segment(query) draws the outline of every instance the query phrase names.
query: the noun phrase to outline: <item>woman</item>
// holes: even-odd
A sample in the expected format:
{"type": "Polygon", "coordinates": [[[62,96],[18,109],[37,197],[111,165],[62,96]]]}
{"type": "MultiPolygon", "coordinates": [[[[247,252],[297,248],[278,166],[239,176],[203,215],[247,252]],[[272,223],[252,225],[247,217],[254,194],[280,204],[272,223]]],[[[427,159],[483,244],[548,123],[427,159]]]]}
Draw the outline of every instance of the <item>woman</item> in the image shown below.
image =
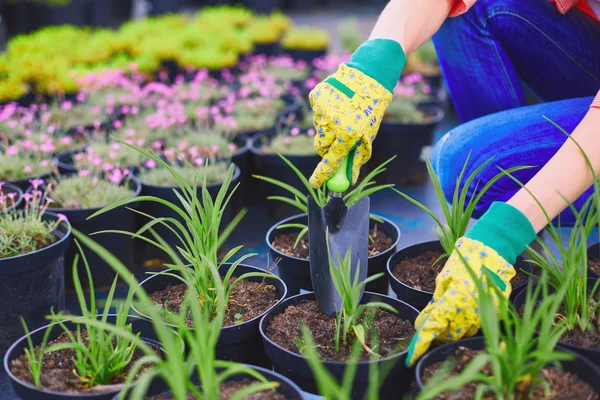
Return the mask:
{"type": "MultiPolygon", "coordinates": [[[[498,173],[498,169],[525,165],[534,167],[515,174],[526,185],[524,189],[508,177],[501,179],[480,203],[476,212],[480,219],[457,244],[472,270],[481,274],[484,267],[496,274],[496,282],[508,298],[511,291],[510,281],[516,272],[511,265],[547,224],[547,218],[534,198],[538,200],[551,218],[558,216],[570,201],[579,206],[589,194],[593,176],[576,142],[580,145],[591,161],[596,174],[600,171],[600,0],[392,0],[381,15],[370,37],[338,71],[317,86],[310,94],[317,131],[315,147],[323,159],[311,177],[311,183],[316,189],[328,180],[347,156],[351,159],[348,175],[355,183],[361,166],[371,157],[371,145],[405,63],[405,57],[433,36],[442,69],[459,116],[466,123],[445,135],[436,146],[432,160],[449,199],[461,167],[471,152],[468,174],[493,156],[494,160],[479,176],[483,183],[498,173]],[[531,87],[545,103],[526,107],[521,82],[531,87]],[[554,121],[571,133],[571,140],[543,117],[554,121]]],[[[432,302],[422,312],[416,322],[417,332],[409,349],[408,364],[413,364],[435,340],[450,341],[475,334],[480,325],[473,293],[473,283],[456,250],[438,277],[432,302]]],[[[572,214],[565,210],[560,221],[572,220],[572,214]]]]}

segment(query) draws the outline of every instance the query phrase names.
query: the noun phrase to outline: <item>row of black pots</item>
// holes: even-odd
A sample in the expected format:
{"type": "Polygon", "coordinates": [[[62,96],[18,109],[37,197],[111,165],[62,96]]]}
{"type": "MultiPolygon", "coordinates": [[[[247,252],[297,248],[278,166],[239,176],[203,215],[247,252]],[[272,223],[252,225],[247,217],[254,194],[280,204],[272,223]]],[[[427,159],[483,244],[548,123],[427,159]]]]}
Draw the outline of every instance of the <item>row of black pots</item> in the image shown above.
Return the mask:
{"type": "MultiPolygon", "coordinates": [[[[10,183],[4,183],[1,188],[1,190],[7,198],[10,193],[15,193],[14,204],[11,205],[6,209],[0,212],[8,212],[12,211],[16,209],[21,205],[23,198],[23,193],[22,189],[15,185],[10,183]]],[[[10,200],[7,199],[10,205],[10,200]]]]}
{"type": "MultiPolygon", "coordinates": [[[[404,259],[411,258],[421,255],[428,251],[439,252],[444,252],[442,245],[439,241],[430,241],[415,244],[405,247],[394,254],[387,260],[387,274],[390,278],[390,286],[399,299],[406,302],[419,310],[423,310],[432,299],[434,293],[414,288],[396,278],[393,273],[394,268],[404,259]]],[[[532,273],[532,266],[524,261],[520,256],[514,266],[517,271],[521,270],[528,274],[532,273]]],[[[511,294],[511,299],[513,299],[527,287],[530,277],[519,285],[513,287],[511,294]]]]}
{"type": "MultiPolygon", "coordinates": [[[[474,350],[483,350],[485,346],[485,339],[482,337],[474,337],[446,344],[435,349],[426,354],[417,364],[415,373],[417,382],[419,389],[423,389],[424,384],[423,379],[425,369],[436,363],[445,361],[454,356],[459,347],[465,347],[474,350]]],[[[574,355],[576,359],[569,361],[561,361],[560,365],[563,371],[569,372],[575,375],[584,382],[588,383],[597,393],[600,393],[600,370],[597,362],[593,363],[585,357],[578,353],[562,345],[558,345],[557,348],[563,351],[568,352],[574,355]]]]}
{"type": "MultiPolygon", "coordinates": [[[[287,255],[275,248],[273,245],[275,238],[279,235],[290,233],[290,229],[278,229],[278,227],[284,224],[308,224],[308,218],[306,214],[299,214],[285,219],[272,226],[266,235],[266,241],[269,248],[270,255],[272,260],[280,259],[278,265],[279,275],[286,283],[288,287],[288,291],[290,295],[298,294],[302,291],[313,291],[310,270],[310,261],[305,259],[300,258],[287,255]]],[[[385,222],[383,224],[370,220],[371,229],[376,223],[379,230],[384,233],[392,239],[393,243],[390,248],[383,252],[369,258],[368,263],[368,275],[371,276],[380,273],[385,273],[387,261],[391,254],[396,251],[400,238],[400,229],[392,222],[380,216],[374,215],[385,222]]],[[[386,273],[384,276],[367,285],[366,290],[372,292],[383,294],[387,294],[389,287],[389,281],[386,273]]]]}
{"type": "MultiPolygon", "coordinates": [[[[30,327],[42,326],[46,322],[45,317],[49,314],[51,309],[57,312],[65,308],[65,276],[64,269],[65,253],[69,247],[71,228],[68,222],[62,222],[53,233],[58,240],[48,247],[20,256],[0,259],[0,328],[0,355],[2,355],[15,340],[22,335],[22,327],[18,317],[23,317],[26,324],[30,327]]],[[[59,218],[56,214],[48,212],[43,215],[43,221],[57,222],[59,218]]]]}

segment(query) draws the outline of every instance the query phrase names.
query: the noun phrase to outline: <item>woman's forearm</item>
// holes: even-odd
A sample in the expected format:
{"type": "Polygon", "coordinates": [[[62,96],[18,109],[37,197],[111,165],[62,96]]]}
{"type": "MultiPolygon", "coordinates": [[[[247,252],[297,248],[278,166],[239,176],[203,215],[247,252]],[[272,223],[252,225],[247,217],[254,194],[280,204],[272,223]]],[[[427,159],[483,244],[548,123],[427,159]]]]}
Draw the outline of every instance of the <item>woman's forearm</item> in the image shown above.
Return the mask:
{"type": "Polygon", "coordinates": [[[548,215],[552,219],[559,215],[568,205],[565,199],[569,202],[574,202],[586,190],[593,184],[593,175],[587,162],[577,144],[581,147],[591,162],[596,176],[600,175],[600,109],[592,107],[565,143],[540,171],[525,185],[526,189],[522,189],[507,202],[521,211],[531,222],[536,232],[540,231],[547,225],[548,220],[533,197],[539,201],[548,215]]]}
{"type": "Polygon", "coordinates": [[[371,34],[370,39],[391,39],[399,42],[406,54],[410,54],[428,40],[436,33],[450,13],[455,0],[391,0],[386,7],[380,16],[371,34]]]}

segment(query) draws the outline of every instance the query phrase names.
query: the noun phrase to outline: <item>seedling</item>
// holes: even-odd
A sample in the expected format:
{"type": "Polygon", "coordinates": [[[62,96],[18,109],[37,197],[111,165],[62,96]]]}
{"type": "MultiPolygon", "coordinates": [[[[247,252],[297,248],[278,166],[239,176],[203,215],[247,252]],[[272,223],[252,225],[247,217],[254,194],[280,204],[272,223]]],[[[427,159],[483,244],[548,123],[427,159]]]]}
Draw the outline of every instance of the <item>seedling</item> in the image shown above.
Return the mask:
{"type": "Polygon", "coordinates": [[[450,255],[454,249],[457,240],[464,236],[476,206],[485,194],[499,179],[508,174],[525,169],[530,167],[514,167],[498,173],[479,189],[479,181],[476,180],[480,172],[493,161],[493,157],[478,167],[463,181],[469,164],[470,154],[469,154],[457,179],[450,207],[447,202],[439,179],[428,157],[425,161],[429,175],[433,184],[437,198],[443,211],[445,222],[438,218],[428,207],[404,193],[392,188],[397,193],[420,208],[433,218],[435,222],[434,230],[445,252],[436,263],[450,255]]]}
{"type": "Polygon", "coordinates": [[[359,281],[360,265],[357,265],[354,277],[352,277],[351,249],[348,250],[343,258],[339,253],[337,266],[329,248],[329,239],[327,238],[329,261],[329,268],[331,279],[338,294],[342,301],[342,309],[338,311],[337,315],[334,342],[335,340],[335,351],[339,351],[340,339],[344,345],[348,343],[348,336],[352,333],[356,338],[369,353],[374,352],[374,349],[370,349],[367,345],[366,341],[365,328],[359,321],[365,312],[369,309],[379,308],[393,313],[397,313],[396,309],[386,303],[380,302],[370,302],[366,304],[360,304],[364,288],[367,284],[380,278],[385,274],[382,273],[376,274],[363,281],[359,281]]]}
{"type": "Polygon", "coordinates": [[[43,364],[43,357],[47,350],[47,345],[51,329],[45,329],[44,335],[37,351],[30,336],[30,332],[24,319],[20,316],[20,320],[26,336],[27,342],[27,346],[24,350],[35,387],[39,388],[41,384],[41,376],[43,364]]]}
{"type": "MultiPolygon", "coordinates": [[[[207,179],[206,170],[202,173],[195,170],[193,165],[186,160],[181,161],[186,167],[195,171],[196,180],[191,184],[168,163],[156,154],[122,142],[123,144],[140,153],[148,159],[154,160],[160,168],[168,170],[178,185],[178,190],[173,189],[182,206],[180,206],[155,196],[142,196],[131,199],[124,199],[102,209],[89,218],[95,217],[111,210],[134,202],[147,201],[161,204],[173,210],[183,221],[170,217],[156,217],[136,211],[150,220],[135,233],[120,231],[106,231],[126,235],[143,240],[163,251],[174,261],[166,266],[172,268],[175,272],[161,272],[160,274],[172,276],[193,289],[202,306],[214,314],[218,311],[218,298],[214,289],[220,277],[211,273],[209,265],[216,265],[219,269],[239,252],[243,246],[236,247],[230,251],[218,263],[218,250],[246,213],[246,210],[241,211],[223,231],[219,232],[222,216],[236,188],[230,189],[235,166],[230,165],[225,179],[215,199],[212,198],[207,188],[207,179]],[[180,240],[181,246],[174,250],[151,229],[158,224],[165,226],[180,240]],[[143,235],[146,231],[150,231],[154,239],[143,235]],[[191,265],[191,269],[185,265],[191,265]]],[[[226,305],[233,288],[242,280],[252,277],[260,277],[273,278],[273,275],[262,273],[246,273],[231,282],[233,275],[241,262],[256,254],[249,254],[241,257],[232,264],[223,278],[226,305]]]]}

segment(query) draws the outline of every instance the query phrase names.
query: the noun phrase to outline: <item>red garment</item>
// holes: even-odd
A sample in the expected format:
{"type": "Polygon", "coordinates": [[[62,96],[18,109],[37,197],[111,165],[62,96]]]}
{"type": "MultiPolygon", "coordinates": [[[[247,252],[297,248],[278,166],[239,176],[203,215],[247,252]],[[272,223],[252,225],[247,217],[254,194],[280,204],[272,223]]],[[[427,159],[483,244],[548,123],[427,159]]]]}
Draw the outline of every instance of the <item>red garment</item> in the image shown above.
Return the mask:
{"type": "MultiPolygon", "coordinates": [[[[561,14],[565,14],[575,7],[580,9],[598,21],[599,21],[597,17],[592,10],[586,0],[553,0],[561,14]]],[[[451,17],[460,15],[466,12],[474,5],[477,0],[455,0],[455,3],[450,13],[451,17]]],[[[590,106],[600,108],[600,91],[590,106]]],[[[590,0],[594,2],[599,0],[590,0]]]]}

